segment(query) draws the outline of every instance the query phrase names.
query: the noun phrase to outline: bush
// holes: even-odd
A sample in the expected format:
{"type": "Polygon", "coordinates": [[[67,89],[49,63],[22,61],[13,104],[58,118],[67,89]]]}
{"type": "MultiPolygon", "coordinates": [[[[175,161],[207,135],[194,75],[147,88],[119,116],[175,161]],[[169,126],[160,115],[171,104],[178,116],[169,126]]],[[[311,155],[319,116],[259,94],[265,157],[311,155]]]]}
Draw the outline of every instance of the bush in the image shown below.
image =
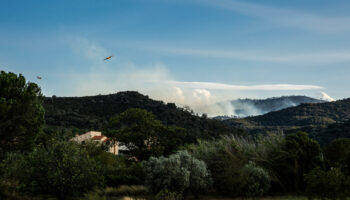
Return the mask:
{"type": "Polygon", "coordinates": [[[104,169],[104,173],[107,187],[108,186],[113,187],[117,187],[123,185],[140,185],[144,183],[145,178],[145,174],[141,163],[136,161],[127,159],[126,157],[120,156],[116,156],[112,154],[106,152],[103,156],[104,158],[99,157],[99,162],[103,163],[104,169]]]}
{"type": "Polygon", "coordinates": [[[261,196],[267,192],[269,190],[271,181],[269,175],[263,168],[257,166],[252,162],[247,163],[242,170],[243,178],[244,182],[243,183],[243,192],[244,196],[251,197],[256,197],[261,196]]]}
{"type": "Polygon", "coordinates": [[[157,158],[151,157],[148,161],[144,162],[144,166],[146,173],[146,185],[151,188],[152,192],[157,193],[163,190],[167,190],[171,192],[176,192],[179,194],[189,191],[195,194],[207,188],[211,185],[211,180],[209,172],[206,167],[205,163],[192,157],[187,151],[180,151],[166,158],[164,157],[157,158]]]}
{"type": "Polygon", "coordinates": [[[213,180],[213,185],[216,190],[220,193],[232,196],[238,196],[240,192],[241,188],[240,171],[246,161],[238,152],[238,147],[236,137],[223,137],[219,140],[213,141],[204,141],[200,140],[197,144],[188,146],[188,150],[190,151],[192,155],[198,159],[205,161],[211,173],[213,180]]]}
{"type": "Polygon", "coordinates": [[[350,139],[348,138],[338,138],[340,139],[336,139],[333,141],[327,146],[323,149],[325,159],[329,167],[337,167],[342,169],[342,171],[348,175],[350,175],[350,165],[349,167],[350,161],[350,139]]]}
{"type": "Polygon", "coordinates": [[[305,175],[305,180],[307,184],[306,191],[307,196],[311,198],[325,198],[336,199],[340,198],[342,199],[350,195],[350,179],[343,174],[339,168],[333,168],[327,171],[322,170],[319,168],[315,168],[309,173],[305,175]]]}
{"type": "Polygon", "coordinates": [[[34,195],[53,195],[60,199],[64,199],[70,196],[78,196],[92,189],[92,188],[102,186],[104,182],[101,166],[88,156],[88,152],[78,144],[71,142],[53,141],[46,148],[39,146],[32,151],[25,155],[21,154],[10,154],[5,161],[5,179],[13,181],[18,181],[19,185],[18,188],[22,193],[26,193],[34,195]]]}
{"type": "MultiPolygon", "coordinates": [[[[270,173],[274,175],[274,181],[278,183],[278,179],[274,170],[275,169],[271,162],[274,157],[275,153],[281,150],[284,139],[281,135],[274,135],[270,134],[270,135],[258,138],[254,140],[251,138],[244,138],[236,136],[225,136],[218,140],[210,141],[199,141],[198,144],[188,146],[187,148],[193,156],[206,162],[213,178],[215,188],[217,192],[234,197],[239,196],[246,196],[247,191],[243,183],[250,180],[250,173],[254,174],[255,171],[252,172],[248,170],[254,167],[247,163],[251,160],[259,166],[254,166],[258,172],[262,171],[262,176],[268,178],[268,184],[256,183],[263,188],[261,184],[265,186],[270,184],[270,173]],[[263,168],[267,169],[269,170],[264,170],[263,168]]],[[[257,178],[263,178],[258,176],[251,179],[258,179],[258,181],[263,181],[257,178]]],[[[264,193],[268,191],[263,189],[264,193]]],[[[254,196],[259,194],[250,194],[254,196]]]]}
{"type": "Polygon", "coordinates": [[[181,200],[183,199],[182,195],[175,192],[171,192],[166,189],[163,190],[162,190],[155,196],[155,200],[181,200]]]}

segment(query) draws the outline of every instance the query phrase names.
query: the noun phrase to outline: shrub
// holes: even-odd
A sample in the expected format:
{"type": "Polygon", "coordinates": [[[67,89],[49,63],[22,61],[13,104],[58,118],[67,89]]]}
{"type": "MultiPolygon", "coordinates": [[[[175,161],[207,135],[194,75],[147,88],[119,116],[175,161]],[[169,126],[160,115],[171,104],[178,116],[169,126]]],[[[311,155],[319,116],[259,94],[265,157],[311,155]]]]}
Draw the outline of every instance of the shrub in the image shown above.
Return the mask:
{"type": "Polygon", "coordinates": [[[269,190],[271,181],[269,175],[263,168],[257,166],[252,162],[247,163],[242,170],[243,178],[244,182],[243,183],[243,192],[244,196],[253,197],[261,196],[267,192],[269,190]]]}
{"type": "Polygon", "coordinates": [[[175,192],[171,192],[166,189],[163,190],[162,190],[155,196],[155,200],[181,200],[183,199],[182,195],[175,192]]]}
{"type": "MultiPolygon", "coordinates": [[[[263,173],[262,177],[255,177],[250,179],[255,179],[264,177],[268,178],[268,184],[258,183],[259,187],[270,185],[270,178],[269,174],[273,174],[274,181],[278,183],[277,173],[275,173],[275,167],[271,161],[275,158],[275,153],[281,150],[284,139],[281,135],[274,135],[270,134],[262,137],[257,137],[256,139],[250,138],[246,138],[235,136],[224,136],[218,140],[208,141],[199,141],[198,144],[188,146],[187,148],[193,156],[206,162],[213,178],[214,183],[214,187],[219,193],[235,197],[236,196],[245,196],[247,192],[244,184],[243,183],[249,180],[248,176],[251,172],[254,176],[254,173],[247,170],[253,168],[252,164],[247,164],[251,160],[259,166],[254,166],[258,172],[263,173]],[[269,170],[264,170],[263,168],[267,169],[269,170]]],[[[268,188],[263,190],[263,193],[267,192],[268,188]]],[[[252,196],[259,195],[257,194],[252,194],[252,196]]]]}
{"type": "Polygon", "coordinates": [[[70,196],[78,196],[92,189],[92,188],[102,186],[104,182],[101,166],[88,156],[87,152],[79,145],[73,142],[53,141],[46,148],[39,146],[32,151],[25,155],[19,154],[15,154],[8,156],[5,162],[5,178],[8,180],[18,181],[19,185],[19,189],[21,192],[35,195],[39,194],[42,195],[53,195],[60,199],[64,199],[70,196]]]}
{"type": "Polygon", "coordinates": [[[143,168],[141,163],[133,160],[127,159],[126,157],[120,156],[116,156],[112,154],[106,152],[103,156],[98,157],[99,162],[103,163],[104,169],[104,173],[106,181],[106,185],[112,187],[117,187],[121,185],[140,185],[144,183],[145,175],[143,168]]]}
{"type": "Polygon", "coordinates": [[[235,196],[239,195],[241,189],[240,170],[244,166],[245,160],[238,152],[238,147],[236,137],[222,137],[221,139],[213,141],[206,141],[200,140],[197,144],[188,146],[188,150],[190,151],[192,155],[198,159],[205,161],[211,173],[214,188],[220,193],[227,194],[231,196],[235,196]]]}
{"type": "Polygon", "coordinates": [[[151,188],[152,192],[157,193],[163,190],[167,190],[172,192],[176,192],[180,194],[186,191],[190,191],[195,194],[204,189],[208,188],[211,184],[211,180],[209,172],[206,167],[206,165],[204,162],[194,158],[186,151],[180,151],[166,158],[164,157],[157,158],[151,157],[148,161],[144,162],[144,165],[146,173],[146,185],[151,188]]]}
{"type": "Polygon", "coordinates": [[[342,171],[348,175],[350,175],[350,168],[349,163],[350,159],[350,139],[348,138],[338,138],[340,139],[336,139],[329,144],[329,145],[325,147],[323,152],[324,152],[325,159],[329,167],[338,167],[342,169],[342,171]]]}
{"type": "Polygon", "coordinates": [[[343,198],[350,195],[349,191],[350,182],[349,178],[344,175],[339,168],[333,168],[327,171],[322,170],[319,168],[315,168],[309,173],[305,175],[305,180],[307,184],[306,191],[307,196],[311,198],[327,198],[334,199],[343,198]]]}

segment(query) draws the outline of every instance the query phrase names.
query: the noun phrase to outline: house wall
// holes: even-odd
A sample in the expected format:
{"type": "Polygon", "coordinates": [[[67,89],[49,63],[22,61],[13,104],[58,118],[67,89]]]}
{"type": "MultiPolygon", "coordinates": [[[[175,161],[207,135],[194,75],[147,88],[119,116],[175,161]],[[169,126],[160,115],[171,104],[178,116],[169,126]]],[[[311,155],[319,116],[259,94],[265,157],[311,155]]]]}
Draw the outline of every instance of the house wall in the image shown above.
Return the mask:
{"type": "MultiPolygon", "coordinates": [[[[93,137],[98,136],[102,136],[102,133],[97,131],[90,131],[86,133],[81,135],[78,135],[71,139],[71,141],[75,141],[79,143],[83,142],[84,141],[91,140],[93,137]]],[[[112,153],[116,155],[118,155],[119,151],[119,147],[117,142],[116,144],[111,146],[108,150],[108,152],[112,153]]],[[[101,143],[108,138],[104,136],[104,137],[101,138],[101,140],[93,140],[100,143],[101,143]]]]}

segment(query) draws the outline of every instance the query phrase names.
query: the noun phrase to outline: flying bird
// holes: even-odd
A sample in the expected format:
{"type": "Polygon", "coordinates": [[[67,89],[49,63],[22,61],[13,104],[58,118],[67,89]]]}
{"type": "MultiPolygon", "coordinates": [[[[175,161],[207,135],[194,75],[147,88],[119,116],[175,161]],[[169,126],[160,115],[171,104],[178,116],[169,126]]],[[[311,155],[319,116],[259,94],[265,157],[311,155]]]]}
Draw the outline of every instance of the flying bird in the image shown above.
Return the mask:
{"type": "Polygon", "coordinates": [[[41,80],[42,78],[43,77],[37,76],[37,79],[41,80]]]}
{"type": "Polygon", "coordinates": [[[104,57],[104,61],[109,60],[114,56],[109,56],[105,58],[104,57]]]}

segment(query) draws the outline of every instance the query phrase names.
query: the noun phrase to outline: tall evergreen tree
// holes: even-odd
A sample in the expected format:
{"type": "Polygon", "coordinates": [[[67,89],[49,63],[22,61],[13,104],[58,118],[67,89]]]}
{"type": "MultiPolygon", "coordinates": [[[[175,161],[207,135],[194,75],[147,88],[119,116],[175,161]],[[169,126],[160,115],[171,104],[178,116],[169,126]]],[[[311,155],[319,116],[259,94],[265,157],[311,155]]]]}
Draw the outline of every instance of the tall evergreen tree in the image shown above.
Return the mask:
{"type": "Polygon", "coordinates": [[[25,151],[32,148],[36,136],[41,130],[44,123],[44,110],[42,106],[43,98],[40,87],[36,83],[27,82],[24,76],[9,72],[1,71],[0,76],[0,157],[5,153],[11,151],[25,151]]]}

